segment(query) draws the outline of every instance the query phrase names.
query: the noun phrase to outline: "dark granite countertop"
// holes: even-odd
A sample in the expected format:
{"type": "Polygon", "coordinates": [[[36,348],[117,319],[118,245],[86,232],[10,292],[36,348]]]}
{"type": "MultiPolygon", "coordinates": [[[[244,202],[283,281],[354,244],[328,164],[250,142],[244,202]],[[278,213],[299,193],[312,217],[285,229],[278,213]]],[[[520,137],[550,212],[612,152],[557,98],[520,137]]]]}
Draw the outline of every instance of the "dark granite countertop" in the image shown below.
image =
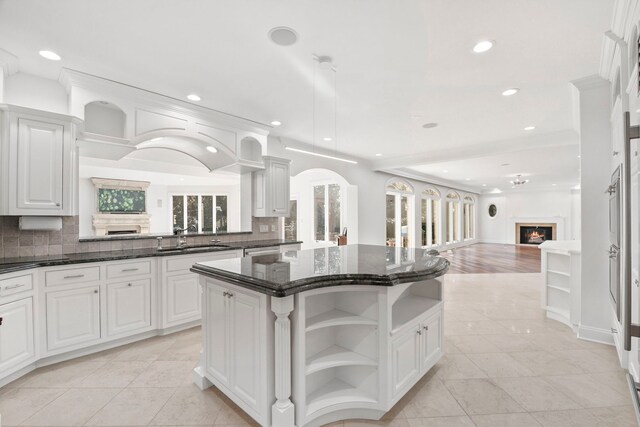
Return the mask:
{"type": "Polygon", "coordinates": [[[223,246],[188,246],[179,250],[160,251],[155,248],[125,250],[119,251],[91,252],[38,257],[0,258],[0,274],[40,267],[107,261],[131,259],[162,256],[169,256],[204,253],[275,246],[301,243],[300,241],[278,240],[262,240],[224,243],[223,246]]]}
{"type": "Polygon", "coordinates": [[[402,283],[424,280],[444,275],[449,267],[449,261],[439,256],[430,255],[427,250],[411,248],[399,248],[370,245],[349,245],[324,248],[294,251],[277,254],[248,256],[243,258],[196,263],[191,271],[272,296],[282,297],[317,288],[347,285],[393,286],[402,283]]]}
{"type": "MultiPolygon", "coordinates": [[[[79,242],[97,242],[110,241],[133,240],[138,240],[157,239],[158,237],[169,238],[176,238],[177,234],[167,233],[160,233],[156,234],[119,234],[103,236],[85,236],[79,238],[79,242]]],[[[238,235],[243,235],[252,234],[252,231],[221,232],[201,232],[199,233],[186,231],[184,234],[185,237],[196,237],[205,236],[220,237],[238,235]]]]}

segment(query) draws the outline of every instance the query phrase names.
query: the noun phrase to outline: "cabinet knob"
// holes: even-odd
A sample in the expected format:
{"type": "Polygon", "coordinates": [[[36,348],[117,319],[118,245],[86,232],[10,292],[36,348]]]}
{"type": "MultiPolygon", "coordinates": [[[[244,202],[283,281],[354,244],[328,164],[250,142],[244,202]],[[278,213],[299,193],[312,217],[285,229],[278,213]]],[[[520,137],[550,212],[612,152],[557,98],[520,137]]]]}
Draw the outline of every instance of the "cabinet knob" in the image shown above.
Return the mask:
{"type": "Polygon", "coordinates": [[[0,327],[3,323],[3,317],[0,317],[0,327]]]}
{"type": "Polygon", "coordinates": [[[429,327],[428,329],[428,326],[424,326],[423,329],[426,331],[428,331],[429,327]]]}
{"type": "Polygon", "coordinates": [[[95,295],[96,294],[100,292],[98,290],[94,290],[95,295]]]}
{"type": "Polygon", "coordinates": [[[420,334],[421,336],[422,332],[421,330],[417,330],[416,332],[419,336],[420,334]]]}
{"type": "Polygon", "coordinates": [[[61,205],[61,203],[56,203],[56,207],[60,207],[61,205]]]}
{"type": "Polygon", "coordinates": [[[228,293],[227,296],[228,297],[230,298],[234,296],[234,294],[230,293],[228,293]]]}
{"type": "Polygon", "coordinates": [[[226,292],[223,292],[223,296],[226,297],[228,296],[228,292],[224,291],[226,292]]]}
{"type": "Polygon", "coordinates": [[[132,287],[132,284],[130,283],[129,282],[127,286],[129,287],[132,287]]]}

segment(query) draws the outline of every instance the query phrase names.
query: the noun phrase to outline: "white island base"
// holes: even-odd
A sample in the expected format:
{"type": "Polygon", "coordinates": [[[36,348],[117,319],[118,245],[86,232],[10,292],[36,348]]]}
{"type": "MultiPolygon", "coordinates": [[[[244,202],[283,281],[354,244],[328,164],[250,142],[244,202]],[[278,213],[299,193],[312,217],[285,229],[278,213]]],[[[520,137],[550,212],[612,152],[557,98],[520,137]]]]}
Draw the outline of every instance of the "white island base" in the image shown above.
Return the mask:
{"type": "Polygon", "coordinates": [[[335,421],[357,418],[379,420],[442,357],[443,318],[442,277],[392,286],[344,285],[315,289],[280,298],[270,296],[211,277],[201,276],[203,291],[203,331],[204,343],[200,366],[194,370],[194,381],[202,390],[213,384],[262,426],[287,427],[319,426],[335,421]]]}

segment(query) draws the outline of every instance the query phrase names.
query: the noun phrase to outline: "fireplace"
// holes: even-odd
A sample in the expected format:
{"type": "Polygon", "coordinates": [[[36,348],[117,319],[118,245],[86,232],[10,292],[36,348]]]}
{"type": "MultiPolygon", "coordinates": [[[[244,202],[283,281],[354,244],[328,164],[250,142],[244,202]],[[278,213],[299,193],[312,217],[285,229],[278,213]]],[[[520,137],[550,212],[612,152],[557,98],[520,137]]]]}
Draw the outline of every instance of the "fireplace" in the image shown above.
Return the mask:
{"type": "Polygon", "coordinates": [[[516,244],[538,245],[548,240],[556,240],[556,224],[552,223],[516,223],[516,244]]]}
{"type": "Polygon", "coordinates": [[[97,236],[120,234],[148,234],[150,230],[150,216],[146,211],[146,191],[150,184],[149,182],[100,178],[94,177],[90,179],[94,185],[96,193],[96,212],[93,216],[92,224],[97,236]]]}

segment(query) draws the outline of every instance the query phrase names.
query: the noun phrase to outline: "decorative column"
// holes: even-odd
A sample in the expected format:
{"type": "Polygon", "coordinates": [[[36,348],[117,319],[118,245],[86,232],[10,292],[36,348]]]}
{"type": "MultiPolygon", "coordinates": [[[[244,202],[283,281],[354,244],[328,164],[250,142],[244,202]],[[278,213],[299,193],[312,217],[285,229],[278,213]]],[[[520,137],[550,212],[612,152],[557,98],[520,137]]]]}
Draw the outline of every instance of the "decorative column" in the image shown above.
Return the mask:
{"type": "Polygon", "coordinates": [[[272,426],[277,427],[295,427],[295,407],[290,398],[291,394],[291,329],[289,315],[293,310],[294,306],[294,296],[288,296],[283,298],[271,297],[271,309],[276,314],[277,318],[275,322],[275,356],[274,360],[275,368],[275,391],[276,401],[272,406],[272,426]]]}

